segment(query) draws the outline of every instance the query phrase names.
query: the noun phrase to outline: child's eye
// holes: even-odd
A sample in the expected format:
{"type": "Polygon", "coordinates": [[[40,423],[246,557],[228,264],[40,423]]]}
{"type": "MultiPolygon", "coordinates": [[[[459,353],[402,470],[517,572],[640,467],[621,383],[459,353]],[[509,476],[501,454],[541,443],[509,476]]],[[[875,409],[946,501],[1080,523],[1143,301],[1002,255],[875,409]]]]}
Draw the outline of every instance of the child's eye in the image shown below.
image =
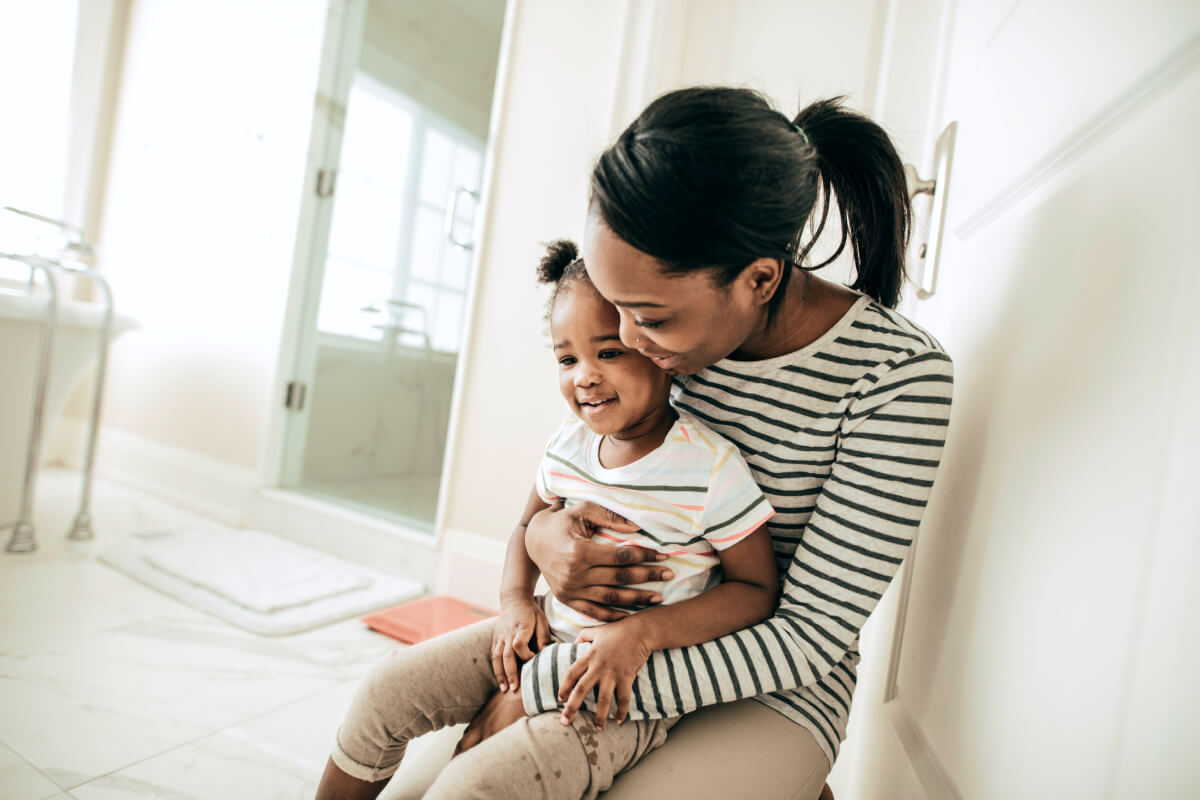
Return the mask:
{"type": "Polygon", "coordinates": [[[575,357],[571,356],[564,356],[560,358],[559,357],[558,362],[560,366],[568,366],[573,365],[576,361],[575,357]]]}
{"type": "Polygon", "coordinates": [[[639,327],[647,329],[652,329],[661,327],[665,322],[661,321],[635,320],[635,324],[639,327]]]}
{"type": "Polygon", "coordinates": [[[623,355],[625,351],[621,350],[612,349],[601,351],[598,356],[602,359],[611,359],[623,355]]]}

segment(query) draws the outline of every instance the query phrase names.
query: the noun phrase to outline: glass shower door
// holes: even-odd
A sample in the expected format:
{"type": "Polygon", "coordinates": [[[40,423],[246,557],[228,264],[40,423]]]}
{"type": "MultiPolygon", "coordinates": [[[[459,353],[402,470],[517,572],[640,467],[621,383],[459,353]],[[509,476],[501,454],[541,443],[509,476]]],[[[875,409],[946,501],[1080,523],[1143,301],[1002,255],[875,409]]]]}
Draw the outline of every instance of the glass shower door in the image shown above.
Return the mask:
{"type": "Polygon", "coordinates": [[[473,41],[462,42],[474,66],[455,79],[447,54],[416,81],[412,63],[398,63],[414,30],[428,34],[434,24],[464,26],[457,4],[369,2],[358,63],[349,87],[338,169],[322,189],[333,194],[327,246],[314,260],[310,291],[320,290],[301,349],[307,354],[289,398],[291,407],[283,473],[284,487],[395,521],[415,530],[432,531],[435,518],[453,384],[465,321],[467,291],[472,279],[474,244],[490,104],[504,8],[503,2],[474,3],[473,41]],[[476,73],[481,39],[491,53],[489,80],[482,86],[476,73]],[[487,97],[481,114],[479,98],[487,97]]]}

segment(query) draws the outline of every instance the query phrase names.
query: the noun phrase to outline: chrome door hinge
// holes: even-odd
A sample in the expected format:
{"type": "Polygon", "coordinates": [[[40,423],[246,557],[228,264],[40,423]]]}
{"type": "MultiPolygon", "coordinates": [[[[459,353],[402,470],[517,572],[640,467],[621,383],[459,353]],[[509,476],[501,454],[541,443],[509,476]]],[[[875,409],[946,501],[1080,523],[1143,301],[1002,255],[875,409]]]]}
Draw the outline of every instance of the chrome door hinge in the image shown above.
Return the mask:
{"type": "Polygon", "coordinates": [[[287,384],[284,404],[287,409],[294,411],[299,411],[303,410],[306,393],[306,386],[303,382],[292,381],[287,384]]]}

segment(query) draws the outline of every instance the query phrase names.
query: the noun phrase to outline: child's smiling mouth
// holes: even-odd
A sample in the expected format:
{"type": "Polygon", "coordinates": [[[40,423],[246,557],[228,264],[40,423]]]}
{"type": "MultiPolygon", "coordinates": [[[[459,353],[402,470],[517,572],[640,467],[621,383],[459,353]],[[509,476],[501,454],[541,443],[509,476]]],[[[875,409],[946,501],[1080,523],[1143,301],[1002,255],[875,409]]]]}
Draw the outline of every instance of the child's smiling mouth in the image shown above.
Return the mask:
{"type": "Polygon", "coordinates": [[[586,400],[579,400],[578,403],[585,414],[592,415],[599,414],[611,407],[616,401],[615,397],[607,398],[594,398],[586,400]]]}

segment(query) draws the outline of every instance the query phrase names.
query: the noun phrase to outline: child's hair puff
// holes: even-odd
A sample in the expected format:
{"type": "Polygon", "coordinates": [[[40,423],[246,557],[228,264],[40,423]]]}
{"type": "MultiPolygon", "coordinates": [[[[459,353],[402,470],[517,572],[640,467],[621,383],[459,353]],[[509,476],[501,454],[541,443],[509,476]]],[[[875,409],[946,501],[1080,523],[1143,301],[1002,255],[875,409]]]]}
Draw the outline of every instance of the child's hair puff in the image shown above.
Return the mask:
{"type": "Polygon", "coordinates": [[[557,283],[562,280],[575,262],[579,261],[579,269],[582,270],[582,262],[578,254],[578,248],[574,242],[566,239],[559,239],[547,243],[546,252],[539,263],[537,272],[539,283],[557,283]]]}
{"type": "Polygon", "coordinates": [[[545,317],[547,324],[553,311],[556,300],[563,291],[579,281],[590,283],[583,260],[580,256],[577,245],[569,239],[559,239],[547,243],[546,252],[539,262],[537,270],[538,282],[545,284],[552,284],[553,288],[547,306],[545,317]]]}

